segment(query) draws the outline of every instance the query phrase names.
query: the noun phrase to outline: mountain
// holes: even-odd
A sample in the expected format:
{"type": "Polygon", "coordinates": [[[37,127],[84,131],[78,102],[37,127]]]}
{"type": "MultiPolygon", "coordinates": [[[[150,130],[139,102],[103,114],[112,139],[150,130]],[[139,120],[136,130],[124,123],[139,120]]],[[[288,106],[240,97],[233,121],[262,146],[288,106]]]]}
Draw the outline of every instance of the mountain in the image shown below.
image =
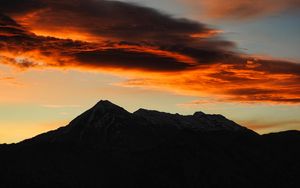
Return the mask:
{"type": "Polygon", "coordinates": [[[253,134],[257,134],[252,131],[233,122],[220,115],[207,115],[201,112],[197,112],[193,115],[185,116],[177,114],[172,114],[150,110],[140,109],[133,113],[130,113],[124,109],[108,101],[99,101],[96,105],[73,120],[66,126],[50,132],[36,136],[36,137],[22,142],[22,144],[36,144],[47,143],[66,144],[75,146],[89,146],[101,148],[108,147],[118,149],[123,149],[140,150],[152,148],[170,139],[183,130],[189,130],[197,132],[209,132],[218,131],[235,132],[253,134]]]}
{"type": "Polygon", "coordinates": [[[261,135],[228,119],[221,115],[209,115],[202,112],[197,112],[192,115],[185,115],[173,114],[144,109],[140,109],[132,113],[108,101],[100,101],[96,105],[73,120],[66,126],[11,145],[0,145],[0,187],[67,187],[73,188],[106,187],[167,187],[171,188],[182,187],[244,187],[299,187],[300,173],[300,131],[291,131],[261,135]]]}

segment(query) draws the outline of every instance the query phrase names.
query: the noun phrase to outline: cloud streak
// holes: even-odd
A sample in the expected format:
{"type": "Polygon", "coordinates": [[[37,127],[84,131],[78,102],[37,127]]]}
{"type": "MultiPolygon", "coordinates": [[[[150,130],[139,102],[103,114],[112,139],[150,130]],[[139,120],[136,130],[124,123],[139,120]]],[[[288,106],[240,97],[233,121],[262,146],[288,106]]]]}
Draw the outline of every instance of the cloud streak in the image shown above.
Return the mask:
{"type": "Polygon", "coordinates": [[[54,108],[58,109],[65,108],[78,108],[82,106],[78,105],[63,105],[49,104],[44,104],[46,105],[42,105],[42,107],[49,108],[54,108]]]}
{"type": "Polygon", "coordinates": [[[300,0],[262,0],[258,1],[246,0],[232,0],[229,2],[225,2],[222,0],[181,0],[185,3],[187,3],[194,7],[198,7],[198,11],[207,16],[213,18],[221,18],[239,20],[254,18],[263,16],[274,15],[282,12],[300,10],[300,0]]]}
{"type": "Polygon", "coordinates": [[[204,24],[185,19],[174,18],[150,8],[146,8],[127,3],[101,0],[66,0],[62,1],[46,0],[42,1],[38,0],[22,1],[15,0],[7,2],[0,0],[0,63],[25,70],[30,69],[73,69],[95,71],[104,71],[127,77],[128,81],[117,85],[128,87],[143,87],[164,90],[186,95],[190,95],[202,97],[214,97],[219,101],[258,102],[299,104],[300,100],[300,64],[283,60],[258,58],[239,52],[233,42],[224,40],[218,36],[219,30],[211,28],[204,24]]]}
{"type": "Polygon", "coordinates": [[[268,122],[270,123],[264,122],[260,122],[256,120],[251,120],[253,121],[248,121],[242,122],[248,127],[253,130],[258,130],[256,131],[268,133],[271,131],[277,130],[281,131],[285,130],[285,127],[295,127],[292,129],[296,129],[300,124],[300,121],[298,120],[284,120],[273,122],[268,122]]]}

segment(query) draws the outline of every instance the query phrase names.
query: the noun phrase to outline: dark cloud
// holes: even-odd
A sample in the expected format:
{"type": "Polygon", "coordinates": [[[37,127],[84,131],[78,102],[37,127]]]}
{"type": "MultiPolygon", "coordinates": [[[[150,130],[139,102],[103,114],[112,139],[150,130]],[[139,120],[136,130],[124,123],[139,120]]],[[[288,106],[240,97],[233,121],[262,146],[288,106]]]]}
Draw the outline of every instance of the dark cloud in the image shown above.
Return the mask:
{"type": "Polygon", "coordinates": [[[0,45],[0,50],[5,51],[3,50],[21,53],[25,53],[38,51],[40,54],[32,54],[31,56],[37,55],[39,57],[23,58],[6,57],[6,60],[13,63],[15,65],[24,68],[39,66],[38,58],[55,58],[56,62],[47,61],[47,62],[39,65],[43,66],[68,66],[72,65],[83,66],[94,68],[110,67],[147,70],[160,71],[175,71],[184,70],[193,67],[193,66],[185,62],[181,62],[180,58],[176,57],[176,54],[169,55],[162,52],[164,51],[153,49],[147,52],[139,46],[128,45],[128,43],[122,43],[125,45],[121,45],[111,42],[99,43],[91,43],[48,37],[36,36],[35,34],[28,32],[9,17],[2,15],[0,18],[0,28],[2,31],[0,35],[1,40],[0,45]]]}
{"type": "Polygon", "coordinates": [[[258,71],[263,71],[268,73],[281,74],[291,74],[300,76],[300,64],[298,64],[286,61],[276,60],[257,60],[256,63],[258,64],[254,69],[258,71]]]}
{"type": "Polygon", "coordinates": [[[30,33],[27,31],[23,28],[19,24],[9,17],[4,15],[0,13],[0,38],[2,35],[3,40],[7,39],[4,37],[13,36],[25,36],[30,33]]]}
{"type": "Polygon", "coordinates": [[[45,9],[46,5],[45,5],[42,0],[0,0],[0,12],[8,14],[22,14],[31,12],[44,7],[45,9]]]}
{"type": "Polygon", "coordinates": [[[234,89],[227,92],[230,94],[240,96],[250,96],[248,97],[252,96],[268,94],[279,93],[280,91],[273,89],[267,89],[251,88],[243,88],[239,89],[234,89]]]}
{"type": "Polygon", "coordinates": [[[10,65],[24,69],[33,68],[61,68],[66,69],[70,68],[96,70],[115,69],[125,72],[134,71],[132,77],[140,75],[137,79],[129,80],[125,85],[144,87],[156,87],[181,93],[198,96],[209,95],[220,97],[225,101],[297,103],[300,103],[300,65],[294,62],[272,59],[254,58],[239,52],[233,42],[225,40],[216,36],[217,30],[211,29],[204,24],[184,19],[175,18],[152,9],[122,2],[101,0],[70,0],[58,1],[54,0],[6,1],[0,0],[0,63],[10,65]],[[152,73],[164,73],[155,78],[152,73]],[[141,74],[136,74],[137,69],[141,74]]]}
{"type": "Polygon", "coordinates": [[[120,39],[151,42],[158,42],[162,43],[173,42],[175,37],[178,42],[184,42],[191,34],[198,33],[204,33],[211,30],[203,24],[184,19],[175,19],[168,15],[159,12],[153,9],[122,2],[102,0],[65,0],[61,1],[47,0],[42,0],[21,1],[15,0],[8,3],[0,0],[0,4],[2,12],[7,13],[23,21],[23,23],[36,30],[43,30],[47,29],[48,31],[61,29],[65,28],[70,29],[77,30],[101,37],[106,37],[113,39],[120,39]]]}
{"type": "Polygon", "coordinates": [[[85,66],[98,67],[119,67],[131,69],[139,69],[157,71],[182,71],[193,67],[193,65],[190,65],[184,62],[180,62],[174,58],[170,57],[159,56],[154,54],[142,52],[133,51],[129,51],[122,49],[106,49],[108,50],[81,52],[73,54],[77,62],[85,62],[85,66]]]}

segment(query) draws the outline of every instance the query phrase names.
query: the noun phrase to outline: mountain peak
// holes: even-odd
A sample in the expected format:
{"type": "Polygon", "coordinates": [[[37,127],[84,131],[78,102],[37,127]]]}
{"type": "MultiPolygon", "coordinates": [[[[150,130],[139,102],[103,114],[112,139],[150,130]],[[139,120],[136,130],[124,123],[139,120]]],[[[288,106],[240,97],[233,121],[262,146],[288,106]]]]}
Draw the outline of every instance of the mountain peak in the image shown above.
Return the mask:
{"type": "Polygon", "coordinates": [[[101,105],[112,106],[118,106],[116,105],[110,101],[108,100],[99,100],[101,101],[97,102],[95,106],[101,105]]]}
{"type": "Polygon", "coordinates": [[[106,112],[126,112],[128,113],[125,109],[113,103],[108,100],[100,100],[95,106],[90,109],[94,111],[94,112],[96,111],[101,113],[106,112]]]}
{"type": "Polygon", "coordinates": [[[198,111],[194,113],[193,116],[202,116],[207,115],[205,113],[201,111],[198,111]]]}
{"type": "Polygon", "coordinates": [[[118,106],[108,100],[101,100],[97,103],[96,104],[95,106],[107,106],[105,107],[112,106],[110,107],[114,106],[118,106]]]}

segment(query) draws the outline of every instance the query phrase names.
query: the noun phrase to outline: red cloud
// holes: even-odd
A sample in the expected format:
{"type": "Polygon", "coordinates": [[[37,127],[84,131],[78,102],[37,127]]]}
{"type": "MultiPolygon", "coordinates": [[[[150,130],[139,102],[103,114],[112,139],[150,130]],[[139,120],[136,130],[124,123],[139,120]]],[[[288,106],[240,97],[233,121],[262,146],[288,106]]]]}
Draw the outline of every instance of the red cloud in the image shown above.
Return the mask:
{"type": "Polygon", "coordinates": [[[5,4],[0,0],[0,53],[0,63],[17,67],[24,69],[37,68],[75,69],[97,71],[108,71],[113,74],[123,75],[130,78],[128,82],[118,84],[123,86],[155,88],[183,94],[203,97],[214,97],[218,101],[258,102],[279,103],[300,103],[300,64],[293,62],[278,60],[271,60],[260,58],[253,58],[249,55],[242,54],[237,51],[234,43],[214,36],[221,31],[208,28],[205,24],[199,23],[184,19],[176,19],[151,9],[125,3],[109,1],[81,0],[67,0],[58,2],[49,0],[11,1],[5,4]],[[52,30],[61,31],[51,34],[52,30]],[[12,7],[19,7],[18,11],[12,7]]]}
{"type": "MultiPolygon", "coordinates": [[[[300,103],[300,73],[274,73],[276,72],[269,73],[269,69],[263,70],[264,69],[258,70],[246,68],[246,60],[245,62],[244,69],[241,65],[237,66],[228,64],[224,65],[223,63],[199,67],[192,71],[185,71],[181,73],[165,75],[160,76],[129,80],[119,85],[130,87],[148,87],[156,89],[160,89],[182,94],[202,97],[215,98],[215,101],[222,102],[234,101],[239,102],[264,102],[281,104],[279,103],[291,104],[300,103]]],[[[283,67],[286,64],[282,62],[283,67]]],[[[300,65],[297,65],[299,71],[300,65]]]]}

